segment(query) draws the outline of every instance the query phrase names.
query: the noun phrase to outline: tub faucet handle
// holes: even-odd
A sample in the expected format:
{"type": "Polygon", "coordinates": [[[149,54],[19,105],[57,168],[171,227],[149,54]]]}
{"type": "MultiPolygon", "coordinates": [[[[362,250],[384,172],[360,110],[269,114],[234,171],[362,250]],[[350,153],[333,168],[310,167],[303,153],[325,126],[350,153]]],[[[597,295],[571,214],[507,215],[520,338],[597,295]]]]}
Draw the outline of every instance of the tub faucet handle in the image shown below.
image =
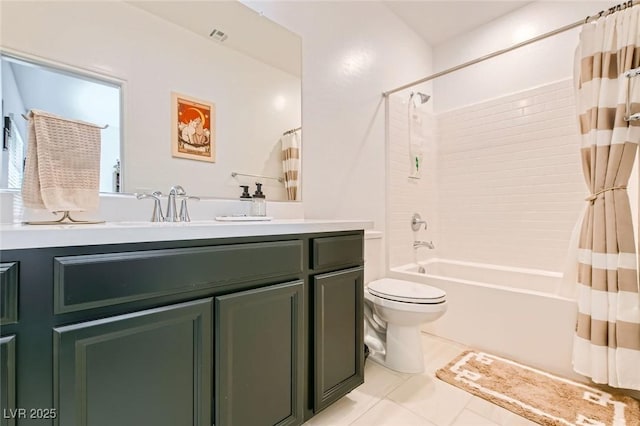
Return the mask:
{"type": "Polygon", "coordinates": [[[411,229],[416,232],[421,229],[421,225],[425,225],[424,226],[425,231],[427,228],[427,223],[426,221],[421,219],[421,217],[418,213],[414,213],[411,220],[411,229]]]}

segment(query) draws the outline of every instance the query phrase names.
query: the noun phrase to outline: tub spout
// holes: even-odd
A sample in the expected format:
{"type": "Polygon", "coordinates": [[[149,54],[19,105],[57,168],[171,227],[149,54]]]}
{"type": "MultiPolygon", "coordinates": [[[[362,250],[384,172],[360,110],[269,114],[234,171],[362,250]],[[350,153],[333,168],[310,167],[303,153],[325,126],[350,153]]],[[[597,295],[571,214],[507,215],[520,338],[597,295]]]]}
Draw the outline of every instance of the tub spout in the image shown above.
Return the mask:
{"type": "Polygon", "coordinates": [[[434,249],[435,247],[432,241],[414,241],[413,244],[413,248],[416,249],[420,247],[426,247],[429,249],[434,249]]]}

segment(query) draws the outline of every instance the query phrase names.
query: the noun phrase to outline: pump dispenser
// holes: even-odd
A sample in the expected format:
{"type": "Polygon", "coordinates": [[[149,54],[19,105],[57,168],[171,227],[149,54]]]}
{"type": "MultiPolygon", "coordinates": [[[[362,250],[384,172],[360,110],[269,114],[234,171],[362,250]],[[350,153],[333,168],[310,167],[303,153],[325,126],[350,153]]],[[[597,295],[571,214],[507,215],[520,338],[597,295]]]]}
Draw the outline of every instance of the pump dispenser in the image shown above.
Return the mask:
{"type": "Polygon", "coordinates": [[[252,207],[251,206],[253,203],[253,199],[249,193],[249,185],[240,185],[240,188],[242,188],[242,194],[240,194],[240,200],[245,202],[241,204],[242,208],[241,213],[238,214],[238,216],[250,216],[252,207]]]}
{"type": "Polygon", "coordinates": [[[266,216],[266,198],[262,190],[262,183],[256,182],[256,190],[253,195],[253,199],[251,207],[251,216],[266,216]]]}
{"type": "Polygon", "coordinates": [[[240,197],[242,199],[252,199],[252,198],[248,190],[249,186],[247,185],[240,185],[241,188],[243,188],[243,192],[240,197]]]}

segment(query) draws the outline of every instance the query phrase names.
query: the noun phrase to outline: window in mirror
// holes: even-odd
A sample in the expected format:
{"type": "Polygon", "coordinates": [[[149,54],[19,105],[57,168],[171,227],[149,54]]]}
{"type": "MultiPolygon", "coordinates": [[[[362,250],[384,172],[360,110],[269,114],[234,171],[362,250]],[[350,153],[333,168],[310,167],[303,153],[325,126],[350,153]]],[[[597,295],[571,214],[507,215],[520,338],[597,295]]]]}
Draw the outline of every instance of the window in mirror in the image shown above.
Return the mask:
{"type": "Polygon", "coordinates": [[[24,167],[24,154],[27,150],[22,137],[15,123],[14,115],[10,113],[9,115],[4,117],[4,130],[3,149],[2,168],[3,172],[0,176],[0,187],[7,188],[20,188],[22,183],[22,178],[24,167]]]}
{"type": "Polygon", "coordinates": [[[101,131],[101,153],[100,192],[120,192],[121,124],[121,87],[116,83],[45,65],[9,55],[3,54],[1,58],[2,96],[2,114],[4,118],[4,142],[0,167],[0,188],[20,188],[28,137],[27,122],[21,115],[27,115],[31,109],[39,109],[64,117],[92,123],[101,126],[108,124],[107,128],[101,131]]]}

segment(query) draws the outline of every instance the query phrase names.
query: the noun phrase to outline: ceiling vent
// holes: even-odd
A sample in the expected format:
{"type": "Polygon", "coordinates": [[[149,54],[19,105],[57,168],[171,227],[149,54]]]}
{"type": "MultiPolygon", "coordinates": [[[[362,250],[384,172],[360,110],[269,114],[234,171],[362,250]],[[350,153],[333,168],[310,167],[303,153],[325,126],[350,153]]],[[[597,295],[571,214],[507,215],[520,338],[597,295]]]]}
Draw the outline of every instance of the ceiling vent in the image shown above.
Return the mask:
{"type": "Polygon", "coordinates": [[[213,29],[210,34],[209,36],[214,39],[220,42],[224,42],[227,38],[228,36],[224,32],[217,29],[213,29]]]}

